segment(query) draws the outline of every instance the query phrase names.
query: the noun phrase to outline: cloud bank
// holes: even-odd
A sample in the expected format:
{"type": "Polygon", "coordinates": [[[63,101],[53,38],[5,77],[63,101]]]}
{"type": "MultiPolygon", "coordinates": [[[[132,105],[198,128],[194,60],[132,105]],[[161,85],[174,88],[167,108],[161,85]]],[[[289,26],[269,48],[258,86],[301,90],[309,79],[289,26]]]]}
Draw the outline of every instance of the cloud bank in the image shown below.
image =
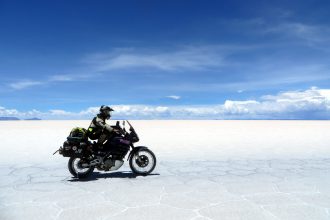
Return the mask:
{"type": "MultiPolygon", "coordinates": [[[[261,97],[257,100],[245,100],[241,101],[233,100],[226,100],[223,104],[213,105],[187,106],[180,105],[174,106],[131,105],[111,105],[115,110],[113,119],[310,119],[330,119],[330,89],[321,89],[313,87],[304,91],[289,91],[281,92],[275,95],[266,95],[261,97]]],[[[55,109],[44,112],[33,110],[25,112],[21,112],[15,109],[8,109],[0,106],[0,116],[10,116],[22,118],[27,118],[36,117],[44,119],[89,119],[98,113],[99,107],[90,107],[79,112],[70,112],[59,109],[55,109]]]]}

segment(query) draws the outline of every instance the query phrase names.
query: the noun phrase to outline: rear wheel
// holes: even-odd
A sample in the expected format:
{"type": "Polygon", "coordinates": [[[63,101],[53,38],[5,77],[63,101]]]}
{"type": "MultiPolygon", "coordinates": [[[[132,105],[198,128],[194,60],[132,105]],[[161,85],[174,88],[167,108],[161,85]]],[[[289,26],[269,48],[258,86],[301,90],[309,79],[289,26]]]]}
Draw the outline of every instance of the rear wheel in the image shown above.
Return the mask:
{"type": "Polygon", "coordinates": [[[131,169],[135,174],[146,175],[151,173],[154,169],[156,165],[156,158],[154,154],[151,150],[147,149],[142,149],[134,153],[130,158],[129,164],[131,169]]]}
{"type": "Polygon", "coordinates": [[[71,157],[68,162],[68,168],[70,172],[74,177],[81,178],[85,178],[89,176],[93,171],[94,170],[94,166],[85,166],[89,163],[84,160],[80,158],[75,157],[71,157]]]}

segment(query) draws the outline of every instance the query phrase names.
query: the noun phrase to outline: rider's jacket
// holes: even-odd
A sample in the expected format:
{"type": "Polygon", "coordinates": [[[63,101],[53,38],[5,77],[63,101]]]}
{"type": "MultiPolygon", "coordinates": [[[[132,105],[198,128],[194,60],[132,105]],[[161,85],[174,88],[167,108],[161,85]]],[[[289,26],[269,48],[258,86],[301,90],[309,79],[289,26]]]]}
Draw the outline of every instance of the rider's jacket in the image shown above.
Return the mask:
{"type": "Polygon", "coordinates": [[[110,125],[106,124],[106,122],[104,118],[99,114],[95,117],[94,117],[88,129],[88,136],[92,139],[98,139],[101,134],[105,132],[109,132],[109,133],[113,131],[113,129],[110,125]]]}

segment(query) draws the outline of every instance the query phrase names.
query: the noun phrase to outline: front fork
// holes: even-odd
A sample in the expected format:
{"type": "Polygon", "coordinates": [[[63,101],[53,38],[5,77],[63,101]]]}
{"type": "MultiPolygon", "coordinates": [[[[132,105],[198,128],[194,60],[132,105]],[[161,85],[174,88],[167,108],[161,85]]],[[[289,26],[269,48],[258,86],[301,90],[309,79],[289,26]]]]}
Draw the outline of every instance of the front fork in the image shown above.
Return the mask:
{"type": "Polygon", "coordinates": [[[128,161],[131,157],[135,157],[136,160],[139,160],[139,156],[138,151],[136,153],[133,151],[137,151],[135,149],[136,149],[133,144],[132,142],[130,145],[130,146],[132,150],[131,151],[127,159],[128,161]]]}
{"type": "MultiPolygon", "coordinates": [[[[137,160],[140,162],[139,151],[138,151],[131,156],[136,158],[134,159],[137,160]]],[[[133,151],[135,149],[133,144],[130,145],[132,149],[133,151]]]]}

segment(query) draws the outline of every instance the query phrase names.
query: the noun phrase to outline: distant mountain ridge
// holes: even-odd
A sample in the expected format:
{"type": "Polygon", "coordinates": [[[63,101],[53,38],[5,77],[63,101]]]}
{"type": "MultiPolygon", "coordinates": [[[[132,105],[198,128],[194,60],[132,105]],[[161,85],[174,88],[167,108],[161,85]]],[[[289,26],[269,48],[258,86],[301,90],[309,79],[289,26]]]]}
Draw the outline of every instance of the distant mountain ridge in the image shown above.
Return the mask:
{"type": "Polygon", "coordinates": [[[34,118],[23,119],[26,120],[42,120],[42,119],[34,117],[34,118]]]}
{"type": "MultiPolygon", "coordinates": [[[[0,121],[13,121],[22,120],[16,117],[0,117],[0,121]]],[[[33,117],[35,118],[22,119],[25,120],[42,120],[39,118],[33,117]]]]}
{"type": "Polygon", "coordinates": [[[19,118],[15,117],[0,117],[0,120],[21,120],[19,118]]]}

